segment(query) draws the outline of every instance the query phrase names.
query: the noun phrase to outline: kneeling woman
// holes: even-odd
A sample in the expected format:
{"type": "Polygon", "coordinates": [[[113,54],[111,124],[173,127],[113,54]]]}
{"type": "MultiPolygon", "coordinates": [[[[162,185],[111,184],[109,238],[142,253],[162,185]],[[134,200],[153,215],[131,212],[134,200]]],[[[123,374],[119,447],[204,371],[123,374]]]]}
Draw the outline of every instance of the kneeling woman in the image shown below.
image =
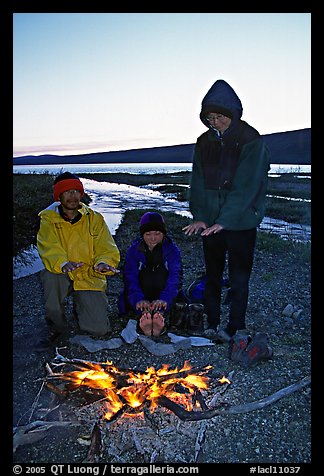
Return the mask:
{"type": "Polygon", "coordinates": [[[182,285],[182,267],[180,251],[177,246],[167,234],[164,218],[158,212],[147,212],[141,217],[139,226],[140,236],[135,239],[127,250],[123,272],[124,280],[124,289],[119,300],[119,312],[121,316],[133,310],[139,322],[139,327],[146,336],[158,336],[165,330],[169,312],[177,297],[182,285]]]}

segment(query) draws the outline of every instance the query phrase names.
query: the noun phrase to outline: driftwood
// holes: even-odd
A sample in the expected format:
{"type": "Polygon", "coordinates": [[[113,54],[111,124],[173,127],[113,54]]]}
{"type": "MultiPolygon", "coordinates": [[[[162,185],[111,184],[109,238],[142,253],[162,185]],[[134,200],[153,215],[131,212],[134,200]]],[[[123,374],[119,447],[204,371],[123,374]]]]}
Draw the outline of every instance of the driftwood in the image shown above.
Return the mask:
{"type": "Polygon", "coordinates": [[[223,394],[227,389],[230,384],[231,384],[234,373],[234,371],[232,371],[228,374],[227,379],[228,379],[230,383],[224,383],[219,387],[217,392],[212,398],[209,403],[209,407],[214,407],[221,394],[223,394]]]}
{"type": "Polygon", "coordinates": [[[86,369],[96,369],[100,367],[104,370],[109,371],[113,373],[122,373],[131,372],[131,369],[117,370],[111,363],[91,361],[80,359],[70,359],[66,358],[60,354],[56,353],[54,360],[51,365],[60,366],[70,364],[83,370],[86,369]]]}
{"type": "Polygon", "coordinates": [[[72,424],[72,422],[67,421],[61,422],[63,421],[49,421],[37,420],[32,422],[25,425],[19,426],[17,426],[13,428],[13,432],[14,434],[18,432],[18,431],[26,433],[32,431],[37,430],[38,432],[41,428],[43,430],[45,429],[46,430],[54,426],[62,426],[72,424]]]}
{"type": "Polygon", "coordinates": [[[47,380],[45,382],[45,387],[54,393],[58,396],[62,398],[66,398],[68,394],[66,390],[62,389],[61,389],[47,380]]]}
{"type": "Polygon", "coordinates": [[[202,421],[198,433],[195,444],[195,457],[194,462],[200,462],[202,455],[203,448],[203,444],[205,440],[205,434],[207,426],[207,422],[206,421],[202,421]]]}
{"type": "Polygon", "coordinates": [[[91,437],[90,447],[88,451],[86,460],[83,462],[92,463],[98,462],[98,461],[102,447],[101,430],[99,424],[96,422],[94,425],[92,432],[91,437]]]}
{"type": "Polygon", "coordinates": [[[303,388],[311,383],[311,377],[305,377],[299,382],[291,385],[280,390],[269,396],[257,401],[241,405],[210,409],[205,411],[188,411],[165,396],[160,396],[157,400],[160,405],[170,410],[171,411],[182,420],[187,421],[196,421],[213,418],[213,417],[221,415],[245,413],[263,408],[286,396],[287,396],[303,388]]]}
{"type": "Polygon", "coordinates": [[[54,421],[46,422],[41,420],[37,420],[26,425],[20,426],[13,429],[14,433],[13,440],[13,452],[15,452],[19,446],[27,444],[34,443],[42,439],[47,436],[47,430],[53,427],[61,426],[75,425],[79,426],[81,424],[69,421],[54,421]]]}

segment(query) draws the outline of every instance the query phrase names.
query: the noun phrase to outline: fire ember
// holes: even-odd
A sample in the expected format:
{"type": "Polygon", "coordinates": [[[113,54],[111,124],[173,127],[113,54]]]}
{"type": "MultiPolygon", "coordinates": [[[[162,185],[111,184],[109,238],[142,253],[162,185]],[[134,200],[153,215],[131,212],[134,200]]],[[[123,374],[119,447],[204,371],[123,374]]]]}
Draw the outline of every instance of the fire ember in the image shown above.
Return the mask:
{"type": "Polygon", "coordinates": [[[258,400],[246,403],[231,405],[223,396],[227,389],[232,387],[231,382],[234,371],[221,378],[207,375],[213,367],[209,365],[199,368],[192,368],[187,360],[180,369],[164,365],[159,370],[149,366],[143,373],[128,369],[119,369],[110,362],[94,362],[77,359],[68,359],[57,353],[52,365],[46,364],[47,376],[42,381],[42,389],[47,388],[55,394],[50,403],[48,408],[40,407],[38,411],[38,419],[14,428],[14,452],[22,445],[35,442],[45,437],[50,428],[83,425],[84,429],[77,442],[89,447],[84,462],[90,463],[104,461],[123,463],[169,461],[182,462],[203,462],[207,429],[219,428],[217,424],[211,427],[206,420],[219,416],[230,416],[262,409],[295,392],[311,384],[311,380],[309,376],[258,400]],[[79,408],[69,409],[70,403],[79,408]]]}
{"type": "MultiPolygon", "coordinates": [[[[209,365],[197,369],[191,367],[190,363],[186,361],[181,369],[176,368],[172,369],[169,364],[163,364],[161,368],[148,367],[144,373],[136,372],[129,369],[119,369],[110,362],[93,362],[76,359],[69,360],[58,354],[52,366],[47,365],[48,374],[45,381],[46,388],[63,397],[72,397],[86,404],[98,401],[102,404],[103,411],[101,416],[103,420],[112,421],[122,414],[137,415],[144,410],[144,405],[149,407],[149,410],[152,414],[159,404],[170,410],[182,419],[196,420],[208,417],[209,410],[203,397],[203,392],[209,388],[210,377],[206,375],[213,367],[209,365]],[[56,372],[52,368],[70,365],[73,370],[56,372]],[[56,381],[65,382],[63,388],[53,383],[56,381]]],[[[225,377],[217,379],[217,385],[228,384],[232,383],[225,377]]]]}

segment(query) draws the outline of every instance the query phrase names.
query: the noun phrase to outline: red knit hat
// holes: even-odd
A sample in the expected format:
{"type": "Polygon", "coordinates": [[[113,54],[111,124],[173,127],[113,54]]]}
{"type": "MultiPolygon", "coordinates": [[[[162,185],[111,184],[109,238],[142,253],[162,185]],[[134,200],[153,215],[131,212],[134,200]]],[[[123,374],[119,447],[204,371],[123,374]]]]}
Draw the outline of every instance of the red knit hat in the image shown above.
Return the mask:
{"type": "Polygon", "coordinates": [[[77,190],[81,192],[81,198],[84,194],[84,190],[83,185],[78,176],[69,172],[64,172],[66,173],[61,174],[55,179],[53,187],[53,196],[55,201],[58,201],[61,194],[68,190],[77,190]]]}

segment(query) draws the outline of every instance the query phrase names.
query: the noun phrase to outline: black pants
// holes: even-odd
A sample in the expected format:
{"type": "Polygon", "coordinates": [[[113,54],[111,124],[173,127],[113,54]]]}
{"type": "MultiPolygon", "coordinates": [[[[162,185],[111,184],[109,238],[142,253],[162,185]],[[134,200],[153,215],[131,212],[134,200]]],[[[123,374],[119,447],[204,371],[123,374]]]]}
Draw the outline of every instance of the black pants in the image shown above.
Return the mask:
{"type": "Polygon", "coordinates": [[[160,299],[160,295],[161,291],[165,288],[168,276],[168,270],[162,264],[153,268],[144,268],[140,271],[139,275],[139,279],[140,285],[146,299],[149,301],[160,299]]]}
{"type": "Polygon", "coordinates": [[[226,329],[230,335],[234,334],[236,330],[245,328],[245,318],[248,300],[249,286],[249,281],[252,269],[254,252],[256,239],[256,229],[238,231],[233,231],[223,230],[220,232],[209,236],[203,237],[203,246],[206,270],[206,284],[204,296],[205,311],[208,317],[208,326],[216,329],[220,323],[221,303],[221,284],[227,256],[228,260],[228,272],[231,296],[228,325],[226,329]]]}

